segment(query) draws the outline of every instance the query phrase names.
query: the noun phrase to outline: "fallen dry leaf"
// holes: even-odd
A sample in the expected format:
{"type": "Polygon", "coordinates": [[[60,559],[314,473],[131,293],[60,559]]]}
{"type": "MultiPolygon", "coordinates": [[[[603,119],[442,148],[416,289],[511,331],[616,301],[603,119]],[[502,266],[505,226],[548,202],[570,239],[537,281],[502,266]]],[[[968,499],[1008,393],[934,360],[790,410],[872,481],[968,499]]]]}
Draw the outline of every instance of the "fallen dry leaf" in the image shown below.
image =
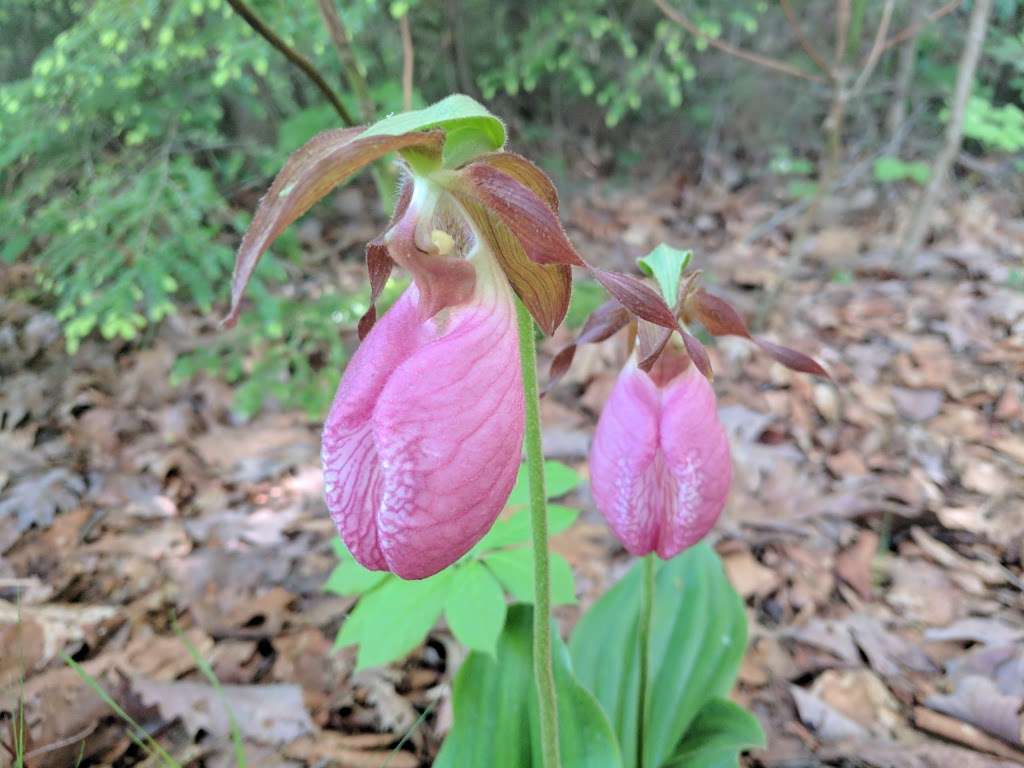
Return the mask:
{"type": "Polygon", "coordinates": [[[284,745],[313,732],[315,728],[304,706],[301,689],[298,685],[282,684],[241,686],[223,685],[219,690],[208,684],[184,681],[180,682],[168,682],[136,677],[131,679],[131,688],[145,705],[156,707],[167,721],[179,719],[194,738],[201,730],[224,739],[230,738],[232,726],[230,712],[242,736],[247,740],[265,744],[284,745]]]}

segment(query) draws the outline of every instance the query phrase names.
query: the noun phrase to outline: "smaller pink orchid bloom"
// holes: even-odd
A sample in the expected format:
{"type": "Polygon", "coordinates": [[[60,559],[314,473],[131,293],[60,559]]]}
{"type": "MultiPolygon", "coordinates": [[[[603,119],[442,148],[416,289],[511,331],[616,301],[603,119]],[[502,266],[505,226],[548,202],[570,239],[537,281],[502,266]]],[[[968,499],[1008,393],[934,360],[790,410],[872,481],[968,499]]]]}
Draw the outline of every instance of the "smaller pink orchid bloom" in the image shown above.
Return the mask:
{"type": "MultiPolygon", "coordinates": [[[[457,269],[469,271],[469,280],[419,279],[373,327],[346,368],[324,428],[322,455],[327,506],[342,538],[357,561],[371,570],[388,570],[407,580],[429,577],[459,559],[491,528],[512,488],[520,461],[524,427],[524,409],[513,294],[492,253],[479,243],[457,269]],[[435,296],[447,292],[446,308],[438,312],[435,296]]],[[[400,221],[388,246],[401,259],[401,234],[408,227],[400,221]]],[[[442,263],[437,255],[421,259],[431,265],[442,263]]],[[[410,206],[409,218],[420,213],[410,206]]]]}
{"type": "Polygon", "coordinates": [[[727,437],[717,417],[715,396],[709,381],[688,361],[667,351],[649,375],[632,360],[624,368],[600,417],[589,459],[592,490],[596,505],[627,550],[636,556],[656,552],[663,560],[673,557],[702,539],[719,519],[731,484],[731,461],[727,437]]]}

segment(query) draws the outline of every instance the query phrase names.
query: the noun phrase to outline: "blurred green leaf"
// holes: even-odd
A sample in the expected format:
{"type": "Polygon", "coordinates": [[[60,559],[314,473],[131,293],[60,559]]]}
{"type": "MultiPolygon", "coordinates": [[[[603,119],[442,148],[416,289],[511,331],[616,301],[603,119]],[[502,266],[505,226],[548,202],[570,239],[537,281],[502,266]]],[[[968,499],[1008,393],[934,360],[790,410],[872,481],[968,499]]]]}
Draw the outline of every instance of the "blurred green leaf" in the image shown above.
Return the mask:
{"type": "Polygon", "coordinates": [[[665,768],[739,768],[739,754],[744,751],[765,746],[765,737],[757,718],[734,702],[724,699],[711,699],[700,711],[673,755],[663,764],[665,768]]]}
{"type": "MultiPolygon", "coordinates": [[[[515,605],[510,608],[506,626],[500,637],[495,657],[475,652],[470,654],[456,676],[453,688],[454,723],[434,764],[436,768],[462,768],[466,766],[486,766],[490,768],[540,768],[542,764],[531,646],[532,615],[529,606],[515,605]]],[[[574,768],[620,768],[621,757],[606,716],[591,694],[574,679],[569,657],[555,627],[553,632],[554,652],[554,673],[557,691],[560,752],[563,766],[574,768]]]]}

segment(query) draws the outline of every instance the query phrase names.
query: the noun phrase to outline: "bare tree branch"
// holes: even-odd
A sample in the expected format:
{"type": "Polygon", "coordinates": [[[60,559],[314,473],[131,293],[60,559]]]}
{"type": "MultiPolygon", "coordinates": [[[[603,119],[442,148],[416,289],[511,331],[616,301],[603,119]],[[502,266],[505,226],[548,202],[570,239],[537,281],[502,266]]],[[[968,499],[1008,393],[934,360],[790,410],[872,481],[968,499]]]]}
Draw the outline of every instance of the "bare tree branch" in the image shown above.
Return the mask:
{"type": "Polygon", "coordinates": [[[399,21],[403,52],[402,85],[404,110],[409,111],[412,107],[412,102],[414,67],[414,51],[409,20],[409,13],[407,12],[400,17],[399,21]]]}
{"type": "Polygon", "coordinates": [[[882,52],[894,46],[899,44],[912,37],[916,36],[922,27],[954,11],[961,5],[963,0],[951,0],[947,4],[935,10],[918,21],[911,24],[903,30],[895,35],[884,43],[882,47],[882,52]]]}
{"type": "Polygon", "coordinates": [[[376,117],[376,108],[370,95],[366,81],[359,68],[357,59],[344,23],[337,10],[334,0],[318,0],[319,9],[339,58],[341,65],[350,89],[355,93],[360,105],[361,118],[365,122],[370,122],[376,117]]]}
{"type": "Polygon", "coordinates": [[[849,37],[849,29],[851,17],[851,4],[850,0],[839,0],[836,15],[836,28],[833,70],[837,75],[844,60],[849,37]]]}
{"type": "Polygon", "coordinates": [[[858,96],[869,80],[879,60],[883,50],[883,46],[893,14],[895,4],[895,0],[885,0],[881,19],[871,48],[864,62],[860,73],[851,90],[851,97],[858,96]]]}
{"type": "Polygon", "coordinates": [[[256,15],[246,4],[243,0],[227,0],[228,4],[238,13],[249,26],[282,54],[311,80],[332,105],[346,126],[355,126],[357,123],[347,109],[336,92],[330,87],[311,62],[285,42],[256,15]]]}
{"type": "Polygon", "coordinates": [[[808,56],[823,73],[827,75],[831,74],[830,68],[821,55],[817,51],[803,32],[798,20],[789,3],[788,0],[780,0],[781,6],[789,24],[795,33],[800,44],[803,49],[808,56]]]}
{"type": "Polygon", "coordinates": [[[664,0],[653,0],[665,16],[681,26],[694,36],[705,41],[711,46],[721,51],[756,64],[762,67],[815,83],[825,83],[824,78],[788,64],[784,62],[740,49],[717,38],[711,37],[703,32],[682,12],[671,6],[664,0]]]}

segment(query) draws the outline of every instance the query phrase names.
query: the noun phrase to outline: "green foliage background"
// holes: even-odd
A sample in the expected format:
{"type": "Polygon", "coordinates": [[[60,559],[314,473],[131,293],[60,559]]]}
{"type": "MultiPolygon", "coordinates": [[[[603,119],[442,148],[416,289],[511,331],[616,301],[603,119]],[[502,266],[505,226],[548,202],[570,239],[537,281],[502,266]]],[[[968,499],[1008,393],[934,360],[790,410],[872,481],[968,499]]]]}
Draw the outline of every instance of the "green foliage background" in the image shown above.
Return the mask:
{"type": "MultiPolygon", "coordinates": [[[[224,0],[3,0],[0,17],[0,260],[31,264],[36,284],[20,298],[49,304],[61,324],[71,353],[90,335],[142,344],[157,324],[183,307],[214,317],[223,304],[235,246],[259,194],[290,151],[319,130],[338,125],[337,116],[305,79],[238,18],[224,0]]],[[[663,17],[653,4],[611,0],[531,0],[515,3],[355,0],[337,3],[379,116],[401,109],[401,49],[396,15],[410,13],[417,53],[416,102],[427,103],[457,90],[481,97],[510,121],[515,145],[528,144],[555,175],[571,166],[584,141],[611,148],[612,172],[648,155],[652,134],[700,148],[710,132],[763,168],[780,156],[805,165],[816,152],[824,98],[715,52],[663,17]]],[[[179,379],[207,370],[237,383],[238,411],[248,416],[269,400],[321,416],[347,353],[341,337],[364,308],[366,296],[341,294],[328,285],[285,290],[281,284],[303,273],[303,253],[295,233],[287,233],[262,263],[250,293],[254,308],[233,333],[181,359],[175,373],[179,379]]],[[[1024,15],[1017,0],[1000,0],[965,130],[976,150],[1021,156],[1024,151],[1024,15]]],[[[772,3],[689,0],[682,4],[704,33],[799,64],[807,62],[772,3]]],[[[272,28],[314,62],[358,115],[360,105],[346,90],[341,65],[314,2],[252,1],[253,7],[272,28]]],[[[914,100],[936,139],[954,73],[962,25],[939,22],[921,35],[914,100]]],[[[921,180],[915,156],[883,161],[878,181],[921,180]]],[[[807,29],[828,30],[830,3],[806,2],[803,19],[807,29]]],[[[867,34],[878,8],[855,1],[857,36],[867,34]]],[[[887,92],[882,87],[867,105],[877,113],[885,109],[887,92]]],[[[871,121],[850,131],[876,131],[871,121]]]]}

